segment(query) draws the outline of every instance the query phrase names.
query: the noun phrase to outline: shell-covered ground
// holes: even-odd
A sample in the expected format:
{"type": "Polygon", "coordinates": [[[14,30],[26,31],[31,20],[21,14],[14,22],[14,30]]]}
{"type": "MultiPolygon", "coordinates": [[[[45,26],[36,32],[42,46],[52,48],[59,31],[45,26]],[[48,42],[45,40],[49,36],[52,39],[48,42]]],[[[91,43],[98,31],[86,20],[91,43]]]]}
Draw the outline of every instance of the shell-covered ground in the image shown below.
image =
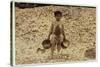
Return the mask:
{"type": "Polygon", "coordinates": [[[96,38],[96,8],[94,7],[79,7],[73,6],[75,7],[69,6],[55,6],[52,5],[48,6],[42,6],[30,8],[26,8],[22,9],[17,7],[15,8],[15,12],[16,30],[15,35],[16,33],[16,38],[15,42],[16,42],[15,46],[16,54],[16,64],[26,64],[43,63],[50,63],[63,62],[78,61],[95,60],[96,50],[96,44],[95,46],[96,38]],[[47,49],[45,53],[38,52],[37,54],[37,49],[39,48],[43,48],[41,44],[43,40],[45,40],[47,37],[49,33],[49,28],[50,30],[51,23],[55,21],[54,12],[55,11],[61,11],[63,15],[62,20],[65,29],[64,30],[66,35],[66,39],[69,40],[70,44],[67,49],[61,49],[60,55],[59,56],[57,50],[55,50],[54,57],[53,59],[50,59],[51,54],[51,50],[49,49],[47,49]]]}

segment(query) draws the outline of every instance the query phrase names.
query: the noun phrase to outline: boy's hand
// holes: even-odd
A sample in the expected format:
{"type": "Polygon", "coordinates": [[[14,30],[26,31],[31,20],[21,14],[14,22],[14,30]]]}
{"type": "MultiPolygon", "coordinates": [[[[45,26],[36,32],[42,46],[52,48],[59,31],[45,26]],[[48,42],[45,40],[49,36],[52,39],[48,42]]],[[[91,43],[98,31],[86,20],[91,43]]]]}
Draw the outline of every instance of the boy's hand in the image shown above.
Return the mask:
{"type": "Polygon", "coordinates": [[[49,37],[46,39],[49,40],[51,38],[49,37]]]}
{"type": "Polygon", "coordinates": [[[66,41],[68,39],[64,38],[63,41],[66,41]]]}

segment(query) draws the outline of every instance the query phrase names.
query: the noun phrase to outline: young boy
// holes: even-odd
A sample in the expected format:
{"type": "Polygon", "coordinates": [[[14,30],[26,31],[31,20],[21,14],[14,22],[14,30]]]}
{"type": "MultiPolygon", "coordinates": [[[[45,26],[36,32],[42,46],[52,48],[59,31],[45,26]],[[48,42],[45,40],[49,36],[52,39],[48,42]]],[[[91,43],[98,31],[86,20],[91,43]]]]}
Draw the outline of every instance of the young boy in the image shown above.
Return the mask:
{"type": "Polygon", "coordinates": [[[54,52],[54,51],[57,45],[57,51],[60,52],[61,48],[67,48],[63,43],[63,41],[69,41],[67,40],[66,39],[64,29],[64,28],[63,24],[61,20],[62,16],[62,13],[60,11],[56,11],[54,12],[54,16],[56,20],[56,21],[51,24],[51,28],[48,36],[48,40],[50,40],[51,45],[51,49],[52,57],[54,52]]]}

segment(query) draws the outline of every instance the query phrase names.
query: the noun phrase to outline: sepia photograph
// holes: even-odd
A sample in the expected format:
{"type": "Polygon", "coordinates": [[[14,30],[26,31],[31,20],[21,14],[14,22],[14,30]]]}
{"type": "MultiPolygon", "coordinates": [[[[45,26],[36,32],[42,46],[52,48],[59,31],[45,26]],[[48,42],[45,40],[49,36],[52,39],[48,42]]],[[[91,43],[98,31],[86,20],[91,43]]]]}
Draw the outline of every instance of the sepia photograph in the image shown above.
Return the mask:
{"type": "MultiPolygon", "coordinates": [[[[14,33],[15,33],[15,48],[11,48],[11,49],[15,49],[15,63],[16,65],[23,64],[37,64],[48,63],[52,63],[71,62],[77,62],[85,61],[96,60],[96,7],[92,6],[67,5],[53,4],[34,3],[16,2],[15,3],[14,7],[15,11],[15,16],[12,16],[12,14],[11,15],[11,19],[15,19],[15,22],[11,22],[12,24],[15,23],[15,31],[11,31],[14,33]],[[16,18],[13,18],[14,17],[16,18]]],[[[12,13],[13,9],[11,5],[11,13],[12,13]]],[[[12,26],[11,29],[14,29],[12,26]]],[[[12,3],[10,4],[12,5],[12,3]]]]}

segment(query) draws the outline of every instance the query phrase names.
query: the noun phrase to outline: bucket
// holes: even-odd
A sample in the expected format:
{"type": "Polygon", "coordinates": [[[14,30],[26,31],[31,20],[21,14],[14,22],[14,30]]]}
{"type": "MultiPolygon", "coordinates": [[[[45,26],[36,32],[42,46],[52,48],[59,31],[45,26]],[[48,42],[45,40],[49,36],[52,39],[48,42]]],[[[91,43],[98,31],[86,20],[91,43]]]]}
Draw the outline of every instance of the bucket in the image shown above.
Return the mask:
{"type": "Polygon", "coordinates": [[[49,49],[51,46],[50,40],[46,39],[42,42],[42,46],[46,49],[49,49]]]}

